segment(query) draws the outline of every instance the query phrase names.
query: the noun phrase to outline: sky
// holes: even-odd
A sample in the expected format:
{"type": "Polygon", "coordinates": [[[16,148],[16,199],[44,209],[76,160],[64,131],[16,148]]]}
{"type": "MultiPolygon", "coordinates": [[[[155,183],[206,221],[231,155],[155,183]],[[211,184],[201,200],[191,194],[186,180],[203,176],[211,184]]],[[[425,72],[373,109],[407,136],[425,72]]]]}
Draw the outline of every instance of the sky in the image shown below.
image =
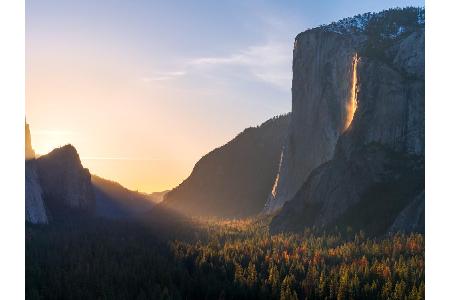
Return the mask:
{"type": "Polygon", "coordinates": [[[289,112],[291,108],[291,65],[293,42],[296,35],[304,30],[361,13],[374,12],[393,7],[424,6],[424,1],[395,1],[381,0],[359,1],[250,1],[240,0],[222,1],[188,0],[164,1],[79,0],[75,1],[53,0],[26,0],[26,118],[31,128],[33,147],[38,154],[45,154],[57,147],[70,143],[76,147],[83,163],[92,173],[118,182],[131,189],[146,192],[160,191],[173,188],[189,175],[194,165],[202,156],[232,139],[246,127],[258,125],[271,117],[289,112]]]}

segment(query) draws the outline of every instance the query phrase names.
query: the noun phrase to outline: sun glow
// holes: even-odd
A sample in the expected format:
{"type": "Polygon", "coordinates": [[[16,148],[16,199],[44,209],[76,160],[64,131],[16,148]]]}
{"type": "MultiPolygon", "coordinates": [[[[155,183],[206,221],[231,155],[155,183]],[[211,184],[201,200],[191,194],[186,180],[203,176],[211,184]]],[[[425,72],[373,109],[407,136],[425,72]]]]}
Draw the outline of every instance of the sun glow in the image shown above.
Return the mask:
{"type": "Polygon", "coordinates": [[[357,108],[357,67],[359,59],[358,58],[357,54],[353,57],[352,70],[352,82],[350,98],[349,99],[346,106],[346,120],[345,124],[344,129],[345,130],[349,127],[352,122],[355,112],[357,108]]]}

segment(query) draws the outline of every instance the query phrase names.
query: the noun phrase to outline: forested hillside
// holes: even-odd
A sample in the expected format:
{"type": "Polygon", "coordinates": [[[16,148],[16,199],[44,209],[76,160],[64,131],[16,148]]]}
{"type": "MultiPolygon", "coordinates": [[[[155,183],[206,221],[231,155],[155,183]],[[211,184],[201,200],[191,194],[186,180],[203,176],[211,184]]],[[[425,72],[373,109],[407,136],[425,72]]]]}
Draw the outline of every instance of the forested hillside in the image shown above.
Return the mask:
{"type": "Polygon", "coordinates": [[[260,213],[269,194],[278,169],[282,147],[290,120],[290,114],[271,119],[256,127],[247,128],[232,140],[223,146],[215,149],[203,157],[196,163],[190,176],[176,188],[166,194],[163,206],[179,211],[186,215],[236,218],[246,217],[260,213]]]}

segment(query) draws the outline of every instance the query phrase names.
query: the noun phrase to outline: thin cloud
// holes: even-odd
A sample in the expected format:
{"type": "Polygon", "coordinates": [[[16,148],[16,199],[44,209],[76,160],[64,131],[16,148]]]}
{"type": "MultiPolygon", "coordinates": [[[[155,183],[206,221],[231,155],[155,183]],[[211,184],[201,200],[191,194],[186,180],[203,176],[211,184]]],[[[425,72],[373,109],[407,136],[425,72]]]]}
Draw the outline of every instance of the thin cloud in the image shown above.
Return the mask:
{"type": "Polygon", "coordinates": [[[259,46],[251,46],[237,53],[228,56],[214,57],[204,57],[191,60],[187,65],[194,67],[208,67],[237,66],[245,68],[258,80],[269,83],[283,89],[289,89],[291,83],[290,81],[292,77],[290,67],[292,56],[292,46],[281,43],[272,42],[265,45],[259,46]]]}
{"type": "Polygon", "coordinates": [[[229,56],[221,57],[207,57],[194,59],[189,63],[192,65],[217,65],[230,64],[254,66],[271,66],[283,64],[291,58],[290,51],[284,44],[273,44],[271,43],[263,46],[252,46],[237,53],[229,56]]]}
{"type": "Polygon", "coordinates": [[[141,78],[144,82],[161,81],[172,80],[185,75],[186,73],[186,71],[175,71],[171,72],[159,72],[154,75],[150,76],[145,76],[141,78]]]}
{"type": "Polygon", "coordinates": [[[157,72],[150,76],[145,76],[141,78],[144,82],[151,82],[173,80],[182,77],[189,73],[195,74],[195,71],[202,70],[202,75],[206,69],[210,69],[211,72],[215,72],[224,67],[235,67],[242,68],[235,73],[242,73],[249,74],[250,78],[259,81],[265,82],[284,90],[289,90],[291,85],[292,71],[291,73],[292,46],[288,43],[274,42],[270,42],[264,45],[251,46],[236,53],[225,56],[200,57],[189,60],[182,64],[179,71],[165,72],[157,72]]]}

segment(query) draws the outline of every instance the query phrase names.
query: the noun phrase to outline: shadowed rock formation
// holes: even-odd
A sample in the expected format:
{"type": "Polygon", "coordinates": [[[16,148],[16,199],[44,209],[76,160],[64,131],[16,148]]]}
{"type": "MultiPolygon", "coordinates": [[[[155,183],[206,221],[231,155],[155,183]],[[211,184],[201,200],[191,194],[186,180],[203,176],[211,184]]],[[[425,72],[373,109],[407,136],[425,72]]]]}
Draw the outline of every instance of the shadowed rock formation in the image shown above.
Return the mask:
{"type": "Polygon", "coordinates": [[[49,153],[40,157],[36,161],[37,171],[45,202],[52,219],[65,217],[74,213],[91,214],[95,211],[95,197],[91,182],[91,176],[88,169],[83,168],[80,159],[76,150],[72,145],[68,145],[55,149],[49,153]]]}

